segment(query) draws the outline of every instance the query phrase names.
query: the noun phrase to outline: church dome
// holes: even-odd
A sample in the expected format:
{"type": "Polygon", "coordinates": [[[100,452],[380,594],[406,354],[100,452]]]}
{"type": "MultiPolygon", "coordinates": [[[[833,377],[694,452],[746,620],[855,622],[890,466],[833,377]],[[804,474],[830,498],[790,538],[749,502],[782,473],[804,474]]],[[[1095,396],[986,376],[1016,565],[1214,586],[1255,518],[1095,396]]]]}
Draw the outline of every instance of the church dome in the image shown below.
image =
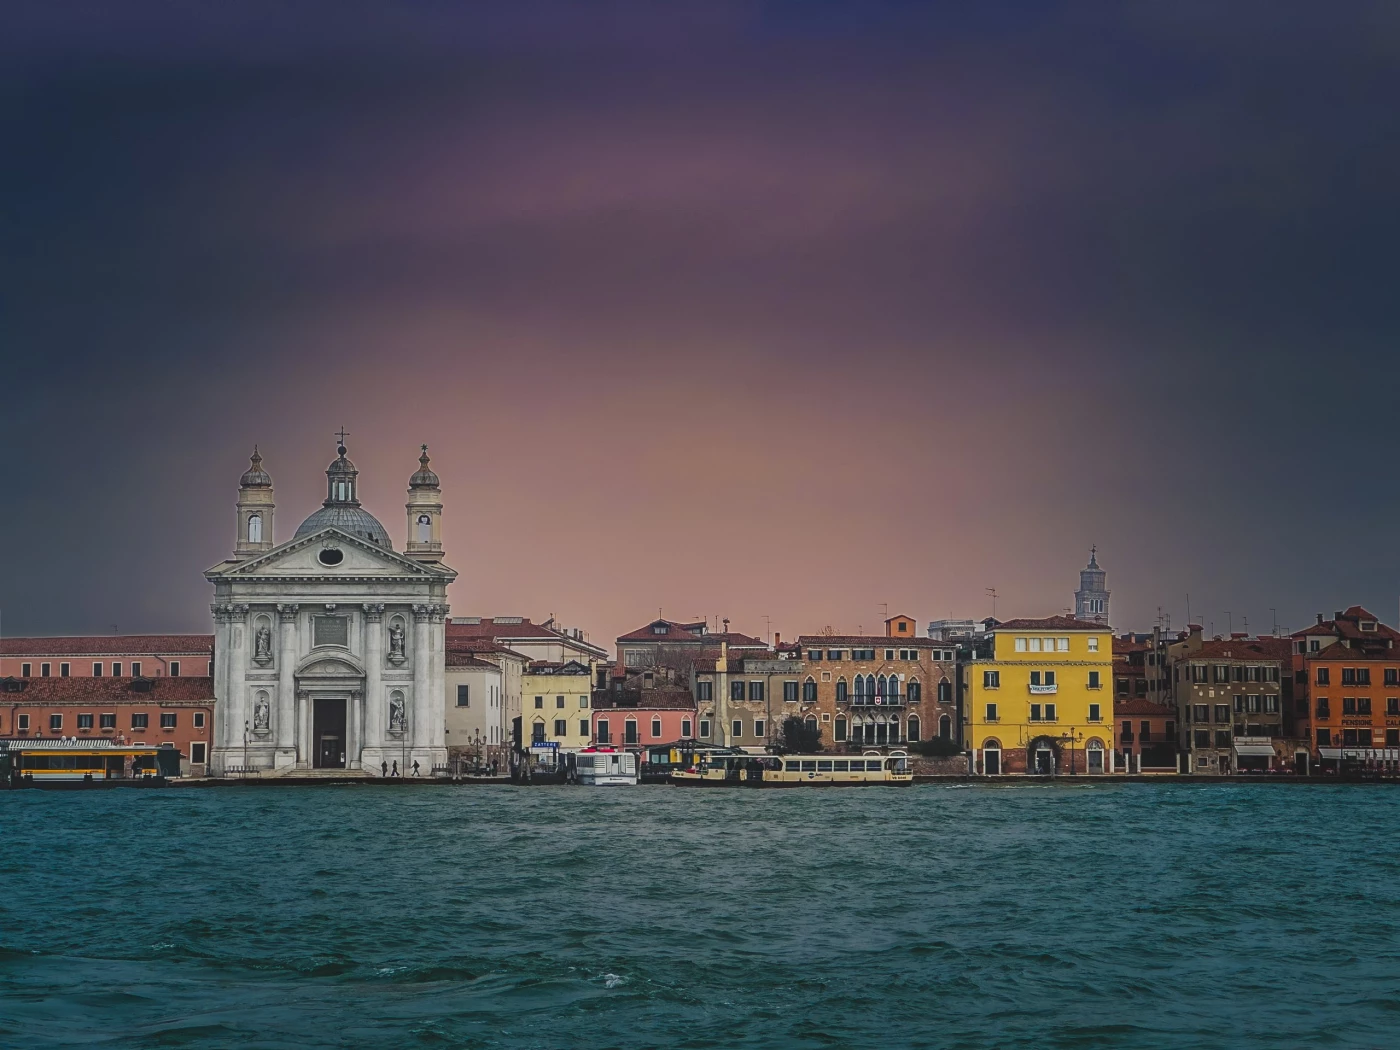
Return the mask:
{"type": "Polygon", "coordinates": [[[250,469],[240,478],[240,488],[271,488],[272,480],[269,474],[262,467],[262,459],[256,447],[250,459],[250,469]]]}
{"type": "Polygon", "coordinates": [[[318,509],[299,526],[294,535],[298,538],[314,533],[328,527],[333,527],[386,549],[393,549],[387,531],[374,516],[360,507],[343,504],[331,504],[318,509]]]}
{"type": "Polygon", "coordinates": [[[430,460],[427,454],[427,446],[423,444],[420,459],[420,469],[411,476],[410,483],[410,488],[440,488],[440,479],[429,467],[430,460]]]}

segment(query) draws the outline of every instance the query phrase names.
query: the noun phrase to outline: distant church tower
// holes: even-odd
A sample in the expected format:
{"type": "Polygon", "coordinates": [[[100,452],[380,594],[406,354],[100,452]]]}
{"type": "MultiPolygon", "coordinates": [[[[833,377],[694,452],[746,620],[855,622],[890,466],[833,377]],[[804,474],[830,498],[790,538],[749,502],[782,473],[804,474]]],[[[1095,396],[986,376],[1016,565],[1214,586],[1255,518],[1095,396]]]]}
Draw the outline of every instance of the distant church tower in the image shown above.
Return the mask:
{"type": "Polygon", "coordinates": [[[1110,624],[1110,593],[1106,586],[1106,572],[1099,567],[1096,558],[1096,547],[1092,547],[1089,564],[1080,574],[1080,587],[1075,593],[1075,619],[1104,624],[1110,624]]]}

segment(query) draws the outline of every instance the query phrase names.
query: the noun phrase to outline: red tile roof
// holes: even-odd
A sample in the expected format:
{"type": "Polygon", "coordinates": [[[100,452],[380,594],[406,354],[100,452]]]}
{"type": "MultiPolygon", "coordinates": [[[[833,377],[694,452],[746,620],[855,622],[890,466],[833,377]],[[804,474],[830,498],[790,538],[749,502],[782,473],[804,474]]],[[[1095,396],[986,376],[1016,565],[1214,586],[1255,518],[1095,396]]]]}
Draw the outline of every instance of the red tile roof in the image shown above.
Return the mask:
{"type": "Polygon", "coordinates": [[[1049,617],[1013,619],[1001,623],[991,630],[998,632],[1018,630],[1028,631],[1047,630],[1057,630],[1092,631],[1102,632],[1112,630],[1107,624],[1079,620],[1069,616],[1057,615],[1049,617]]]}
{"type": "Polygon", "coordinates": [[[528,657],[506,646],[488,638],[448,638],[445,649],[447,653],[495,653],[513,656],[528,663],[528,657]]]}
{"type": "Polygon", "coordinates": [[[1142,698],[1129,698],[1114,701],[1114,716],[1126,715],[1151,716],[1173,719],[1177,716],[1174,705],[1160,703],[1142,698]]]}
{"type": "Polygon", "coordinates": [[[445,667],[457,669],[488,669],[499,672],[500,668],[496,664],[480,659],[468,652],[456,651],[447,651],[445,655],[445,667]]]}
{"type": "Polygon", "coordinates": [[[842,647],[859,646],[863,648],[896,648],[900,647],[933,648],[940,649],[951,648],[950,643],[915,637],[904,638],[881,635],[801,635],[798,639],[798,645],[803,648],[827,648],[833,645],[842,647]]]}
{"type": "Polygon", "coordinates": [[[118,678],[81,676],[19,679],[11,678],[2,681],[21,684],[22,689],[16,692],[0,691],[0,704],[32,705],[78,703],[89,704],[110,704],[211,703],[215,700],[211,677],[118,678]]]}
{"type": "Polygon", "coordinates": [[[1209,659],[1230,659],[1244,661],[1272,660],[1291,661],[1293,647],[1289,638],[1260,637],[1251,639],[1226,639],[1205,641],[1199,650],[1184,653],[1180,658],[1188,660],[1209,659]]]}
{"type": "Polygon", "coordinates": [[[127,635],[36,637],[7,637],[0,640],[0,656],[35,656],[80,657],[84,656],[209,655],[213,646],[213,635],[191,634],[187,635],[127,635]]]}
{"type": "Polygon", "coordinates": [[[467,623],[451,620],[444,626],[447,638],[511,638],[515,639],[536,638],[547,640],[558,640],[564,636],[541,625],[534,624],[527,618],[508,618],[510,622],[497,623],[495,618],[482,618],[477,623],[467,623]]]}
{"type": "Polygon", "coordinates": [[[706,622],[680,623],[659,618],[640,628],[617,637],[616,642],[651,642],[659,644],[680,644],[684,645],[703,644],[718,647],[721,642],[727,642],[732,647],[767,647],[766,643],[759,639],[737,632],[705,632],[706,622]],[[652,628],[664,624],[669,630],[664,634],[656,634],[652,628]]]}
{"type": "Polygon", "coordinates": [[[694,710],[696,705],[690,691],[682,689],[655,688],[655,689],[613,691],[605,690],[594,691],[592,703],[596,710],[694,710]]]}

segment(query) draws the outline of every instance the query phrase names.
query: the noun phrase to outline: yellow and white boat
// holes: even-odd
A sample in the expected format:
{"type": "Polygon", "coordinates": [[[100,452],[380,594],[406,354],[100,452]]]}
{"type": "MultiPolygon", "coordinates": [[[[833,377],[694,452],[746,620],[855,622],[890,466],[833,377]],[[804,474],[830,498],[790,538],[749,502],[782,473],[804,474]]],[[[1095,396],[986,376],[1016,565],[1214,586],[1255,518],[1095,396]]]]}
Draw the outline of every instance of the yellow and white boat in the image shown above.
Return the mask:
{"type": "Polygon", "coordinates": [[[671,772],[670,782],[678,786],[733,786],[766,787],[907,785],[913,782],[908,753],[902,750],[893,750],[886,753],[868,749],[863,755],[799,754],[776,756],[735,755],[715,755],[703,757],[693,768],[671,772]]]}

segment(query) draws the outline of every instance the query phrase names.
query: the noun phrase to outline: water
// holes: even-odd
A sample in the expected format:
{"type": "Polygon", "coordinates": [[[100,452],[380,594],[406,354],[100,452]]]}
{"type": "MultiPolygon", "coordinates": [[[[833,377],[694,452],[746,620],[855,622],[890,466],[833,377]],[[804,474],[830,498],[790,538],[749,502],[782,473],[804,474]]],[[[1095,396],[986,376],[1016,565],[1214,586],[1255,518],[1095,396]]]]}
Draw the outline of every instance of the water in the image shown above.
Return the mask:
{"type": "Polygon", "coordinates": [[[1099,1047],[1384,1046],[1400,1040],[1400,791],[1383,787],[1100,785],[946,786],[838,791],[387,787],[239,788],[0,793],[0,1045],[146,1047],[1099,1047]]]}

